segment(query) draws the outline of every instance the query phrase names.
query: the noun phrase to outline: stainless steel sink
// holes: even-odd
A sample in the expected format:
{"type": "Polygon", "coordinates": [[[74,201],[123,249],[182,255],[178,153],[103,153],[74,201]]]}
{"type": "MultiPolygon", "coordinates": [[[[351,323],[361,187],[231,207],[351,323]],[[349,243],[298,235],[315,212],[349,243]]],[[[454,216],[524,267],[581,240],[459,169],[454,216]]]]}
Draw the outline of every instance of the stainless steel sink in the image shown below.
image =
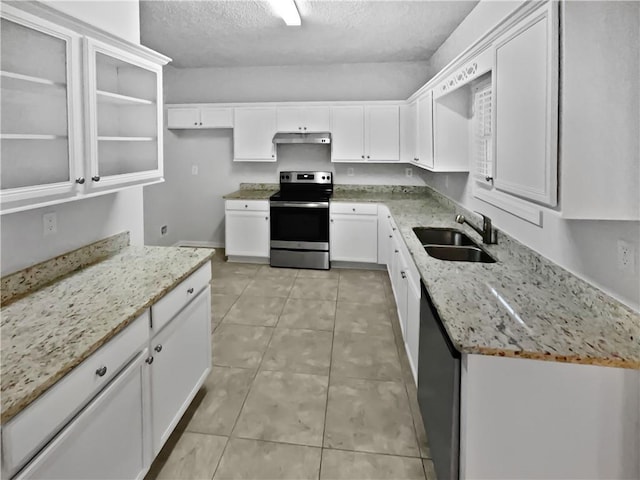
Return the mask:
{"type": "Polygon", "coordinates": [[[456,245],[460,246],[465,245],[472,246],[476,246],[476,244],[473,240],[460,230],[447,228],[414,227],[413,230],[417,237],[423,245],[456,245]]]}
{"type": "Polygon", "coordinates": [[[440,260],[455,261],[477,262],[486,263],[494,263],[497,261],[485,251],[479,247],[475,246],[453,246],[425,245],[424,248],[429,255],[440,260]]]}
{"type": "Polygon", "coordinates": [[[445,228],[416,227],[412,229],[428,254],[432,257],[442,260],[451,261],[459,261],[489,263],[496,263],[495,259],[483,249],[476,244],[473,240],[460,230],[445,228]]]}

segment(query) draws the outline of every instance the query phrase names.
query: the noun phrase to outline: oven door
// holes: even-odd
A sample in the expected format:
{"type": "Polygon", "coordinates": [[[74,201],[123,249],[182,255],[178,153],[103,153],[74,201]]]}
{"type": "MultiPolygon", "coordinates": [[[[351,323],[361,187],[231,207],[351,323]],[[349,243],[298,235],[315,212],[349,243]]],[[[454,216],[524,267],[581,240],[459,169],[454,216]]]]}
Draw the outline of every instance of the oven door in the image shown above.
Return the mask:
{"type": "Polygon", "coordinates": [[[288,249],[314,250],[329,251],[329,202],[271,201],[270,206],[271,248],[288,249]]]}

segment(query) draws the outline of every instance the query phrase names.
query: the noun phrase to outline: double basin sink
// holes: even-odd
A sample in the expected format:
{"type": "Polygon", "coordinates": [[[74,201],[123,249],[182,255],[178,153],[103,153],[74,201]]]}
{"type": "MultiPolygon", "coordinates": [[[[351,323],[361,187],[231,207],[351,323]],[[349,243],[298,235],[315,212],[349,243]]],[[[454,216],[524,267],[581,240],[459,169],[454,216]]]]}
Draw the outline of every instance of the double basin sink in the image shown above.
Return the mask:
{"type": "Polygon", "coordinates": [[[497,261],[463,232],[455,229],[444,228],[416,227],[412,229],[423,246],[425,250],[430,256],[441,260],[452,261],[480,262],[481,263],[494,263],[497,261]]]}

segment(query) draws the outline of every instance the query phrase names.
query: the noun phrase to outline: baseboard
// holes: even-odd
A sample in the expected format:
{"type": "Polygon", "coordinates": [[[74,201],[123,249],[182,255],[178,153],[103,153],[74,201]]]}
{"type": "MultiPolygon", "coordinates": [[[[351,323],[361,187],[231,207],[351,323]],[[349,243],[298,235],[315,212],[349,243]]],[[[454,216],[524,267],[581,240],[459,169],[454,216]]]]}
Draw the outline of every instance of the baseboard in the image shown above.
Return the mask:
{"type": "Polygon", "coordinates": [[[386,270],[386,265],[374,263],[357,262],[337,261],[331,261],[331,268],[335,268],[354,269],[377,270],[381,271],[386,270]]]}

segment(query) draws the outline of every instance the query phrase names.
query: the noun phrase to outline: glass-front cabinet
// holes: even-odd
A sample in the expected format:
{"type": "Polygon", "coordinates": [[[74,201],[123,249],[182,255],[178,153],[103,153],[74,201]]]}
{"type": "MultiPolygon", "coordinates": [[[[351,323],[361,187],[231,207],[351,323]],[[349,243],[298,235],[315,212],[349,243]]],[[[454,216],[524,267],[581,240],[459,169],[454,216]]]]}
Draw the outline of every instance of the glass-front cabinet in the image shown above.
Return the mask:
{"type": "Polygon", "coordinates": [[[77,188],[76,178],[79,145],[77,135],[81,128],[76,110],[79,106],[79,94],[73,83],[77,77],[73,58],[79,48],[80,36],[69,30],[27,14],[17,15],[10,8],[3,6],[0,31],[1,48],[0,57],[0,107],[1,111],[0,132],[1,155],[0,160],[0,199],[3,205],[7,202],[23,202],[37,197],[74,195],[77,188]]]}
{"type": "Polygon", "coordinates": [[[84,195],[108,192],[135,185],[147,184],[162,179],[162,68],[170,59],[147,48],[126,42],[76,22],[70,25],[53,14],[40,16],[3,3],[0,15],[1,26],[0,79],[0,213],[8,213],[70,200],[84,195]]]}
{"type": "Polygon", "coordinates": [[[119,183],[162,177],[161,132],[161,66],[144,60],[107,44],[90,39],[85,39],[86,95],[88,130],[87,142],[90,160],[88,184],[89,188],[100,188],[119,183]]]}

